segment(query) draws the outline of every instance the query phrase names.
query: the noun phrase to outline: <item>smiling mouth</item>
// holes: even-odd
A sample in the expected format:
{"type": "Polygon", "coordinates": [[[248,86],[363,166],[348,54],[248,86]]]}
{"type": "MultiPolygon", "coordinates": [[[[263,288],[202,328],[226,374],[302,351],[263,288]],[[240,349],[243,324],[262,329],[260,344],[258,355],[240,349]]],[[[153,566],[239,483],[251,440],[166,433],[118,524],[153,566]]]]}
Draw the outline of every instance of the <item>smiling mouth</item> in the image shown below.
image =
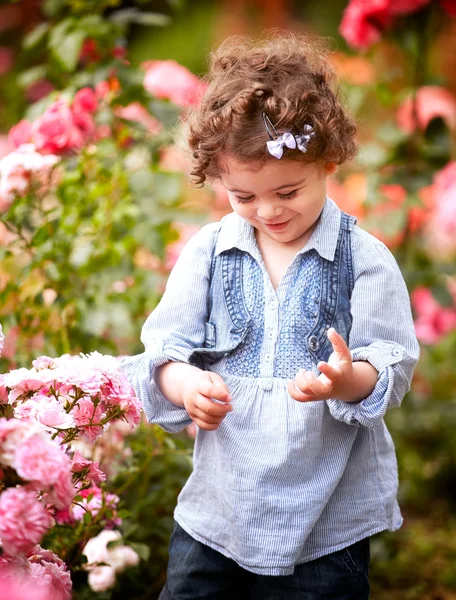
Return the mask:
{"type": "Polygon", "coordinates": [[[278,231],[285,228],[287,226],[291,219],[284,222],[276,223],[267,224],[269,223],[264,223],[265,227],[273,231],[278,231]]]}

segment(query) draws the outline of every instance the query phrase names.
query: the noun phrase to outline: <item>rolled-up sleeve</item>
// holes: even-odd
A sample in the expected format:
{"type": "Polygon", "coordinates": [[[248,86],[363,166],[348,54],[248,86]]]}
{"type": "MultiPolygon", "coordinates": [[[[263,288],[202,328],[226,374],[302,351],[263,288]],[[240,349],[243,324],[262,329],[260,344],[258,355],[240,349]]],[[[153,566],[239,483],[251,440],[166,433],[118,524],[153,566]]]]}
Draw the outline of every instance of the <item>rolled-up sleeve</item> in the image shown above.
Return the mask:
{"type": "Polygon", "coordinates": [[[171,361],[188,363],[190,354],[194,349],[203,345],[205,337],[205,325],[207,318],[212,250],[218,223],[205,225],[188,243],[182,251],[169,277],[164,294],[159,304],[149,316],[142,329],[141,340],[145,347],[144,353],[122,359],[121,366],[141,402],[148,421],[156,423],[169,432],[179,431],[192,422],[184,408],[172,404],[160,391],[155,381],[155,372],[158,367],[171,361]]]}
{"type": "Polygon", "coordinates": [[[400,406],[403,398],[410,388],[413,371],[419,357],[419,346],[416,338],[409,296],[404,280],[395,259],[385,245],[359,228],[354,228],[352,244],[355,283],[351,299],[352,326],[349,338],[349,347],[354,361],[368,361],[378,372],[378,379],[375,388],[368,397],[357,403],[349,403],[334,399],[326,401],[333,417],[348,424],[359,425],[372,428],[381,422],[388,408],[400,406]]]}

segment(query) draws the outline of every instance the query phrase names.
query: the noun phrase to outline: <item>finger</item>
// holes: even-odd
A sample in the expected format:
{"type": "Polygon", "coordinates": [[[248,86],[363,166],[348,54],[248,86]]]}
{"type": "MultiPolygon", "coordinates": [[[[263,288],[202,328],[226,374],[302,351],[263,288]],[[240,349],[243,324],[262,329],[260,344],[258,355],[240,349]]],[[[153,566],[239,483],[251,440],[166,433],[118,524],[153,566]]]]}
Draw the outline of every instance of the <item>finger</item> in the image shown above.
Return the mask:
{"type": "Polygon", "coordinates": [[[301,368],[298,372],[295,378],[296,385],[301,391],[308,395],[312,395],[312,384],[316,381],[316,377],[311,371],[307,371],[301,368]]]}
{"type": "Polygon", "coordinates": [[[212,424],[207,423],[197,418],[196,417],[193,421],[199,428],[205,430],[209,431],[213,431],[217,429],[219,427],[220,423],[212,424]]]}
{"type": "Polygon", "coordinates": [[[222,390],[229,396],[229,391],[227,386],[221,376],[216,373],[210,371],[209,376],[209,377],[216,386],[222,390]]]}
{"type": "Polygon", "coordinates": [[[343,376],[342,370],[338,364],[333,364],[331,365],[326,362],[322,362],[318,363],[318,368],[331,382],[335,383],[341,380],[343,376]]]}
{"type": "Polygon", "coordinates": [[[300,391],[309,396],[314,396],[319,399],[323,399],[330,396],[333,388],[333,382],[323,374],[317,378],[312,372],[302,370],[298,372],[295,382],[300,391]]]}
{"type": "Polygon", "coordinates": [[[190,416],[193,420],[196,418],[203,422],[207,424],[218,424],[223,420],[226,415],[213,416],[205,412],[198,408],[194,408],[190,416]]]}
{"type": "Polygon", "coordinates": [[[345,341],[342,337],[334,328],[330,328],[327,333],[328,338],[332,345],[334,350],[338,355],[340,360],[347,360],[351,361],[351,354],[349,349],[345,341]]]}
{"type": "Polygon", "coordinates": [[[198,386],[198,391],[204,396],[208,398],[213,398],[222,402],[228,403],[232,400],[226,387],[225,388],[221,387],[209,380],[202,380],[198,386]]]}
{"type": "Polygon", "coordinates": [[[299,402],[309,402],[321,400],[322,399],[318,398],[313,394],[309,395],[296,388],[295,381],[288,381],[287,388],[288,392],[293,399],[299,402]]]}
{"type": "Polygon", "coordinates": [[[195,400],[194,406],[199,409],[205,413],[212,416],[219,417],[225,416],[227,413],[232,411],[233,409],[232,405],[229,403],[222,404],[216,403],[202,395],[199,395],[195,400]]]}

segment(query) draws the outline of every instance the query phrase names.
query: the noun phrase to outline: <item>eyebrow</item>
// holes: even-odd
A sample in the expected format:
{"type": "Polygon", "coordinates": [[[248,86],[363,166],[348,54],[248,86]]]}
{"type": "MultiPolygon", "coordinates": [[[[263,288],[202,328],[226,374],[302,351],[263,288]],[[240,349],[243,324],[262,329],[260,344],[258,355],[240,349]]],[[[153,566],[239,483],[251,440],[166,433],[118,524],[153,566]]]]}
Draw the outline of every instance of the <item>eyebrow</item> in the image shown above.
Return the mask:
{"type": "MultiPolygon", "coordinates": [[[[292,182],[285,184],[284,184],[279,187],[269,191],[274,192],[275,192],[285,188],[298,186],[299,185],[305,182],[305,178],[297,182],[292,182]]],[[[229,189],[230,192],[237,193],[241,193],[246,194],[251,193],[242,190],[234,189],[229,189]]]]}

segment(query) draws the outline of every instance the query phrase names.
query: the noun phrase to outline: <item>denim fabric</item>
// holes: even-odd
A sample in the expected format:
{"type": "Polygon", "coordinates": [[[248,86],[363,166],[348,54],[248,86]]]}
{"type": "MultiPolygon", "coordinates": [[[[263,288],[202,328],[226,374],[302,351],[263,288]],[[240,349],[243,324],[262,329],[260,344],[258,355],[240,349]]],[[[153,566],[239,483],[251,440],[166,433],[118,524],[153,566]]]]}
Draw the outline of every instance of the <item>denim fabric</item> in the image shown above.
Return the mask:
{"type": "Polygon", "coordinates": [[[233,561],[207,546],[195,540],[176,524],[171,540],[167,583],[158,600],[368,600],[370,587],[368,578],[369,562],[369,537],[350,546],[312,561],[298,565],[293,575],[273,576],[257,575],[245,570],[233,561]]]}
{"type": "MultiPolygon", "coordinates": [[[[242,250],[235,248],[219,254],[213,258],[212,275],[208,299],[209,311],[209,319],[206,325],[206,336],[203,347],[193,349],[188,358],[189,363],[205,368],[213,364],[236,349],[246,337],[251,317],[247,309],[243,289],[243,273],[244,263],[242,250]]],[[[315,297],[315,312],[318,318],[313,328],[307,333],[306,346],[315,365],[322,360],[327,360],[333,349],[325,333],[333,326],[347,342],[352,320],[350,309],[350,298],[354,283],[350,236],[356,219],[341,211],[340,227],[333,261],[322,260],[319,256],[321,293],[315,297]]]]}

